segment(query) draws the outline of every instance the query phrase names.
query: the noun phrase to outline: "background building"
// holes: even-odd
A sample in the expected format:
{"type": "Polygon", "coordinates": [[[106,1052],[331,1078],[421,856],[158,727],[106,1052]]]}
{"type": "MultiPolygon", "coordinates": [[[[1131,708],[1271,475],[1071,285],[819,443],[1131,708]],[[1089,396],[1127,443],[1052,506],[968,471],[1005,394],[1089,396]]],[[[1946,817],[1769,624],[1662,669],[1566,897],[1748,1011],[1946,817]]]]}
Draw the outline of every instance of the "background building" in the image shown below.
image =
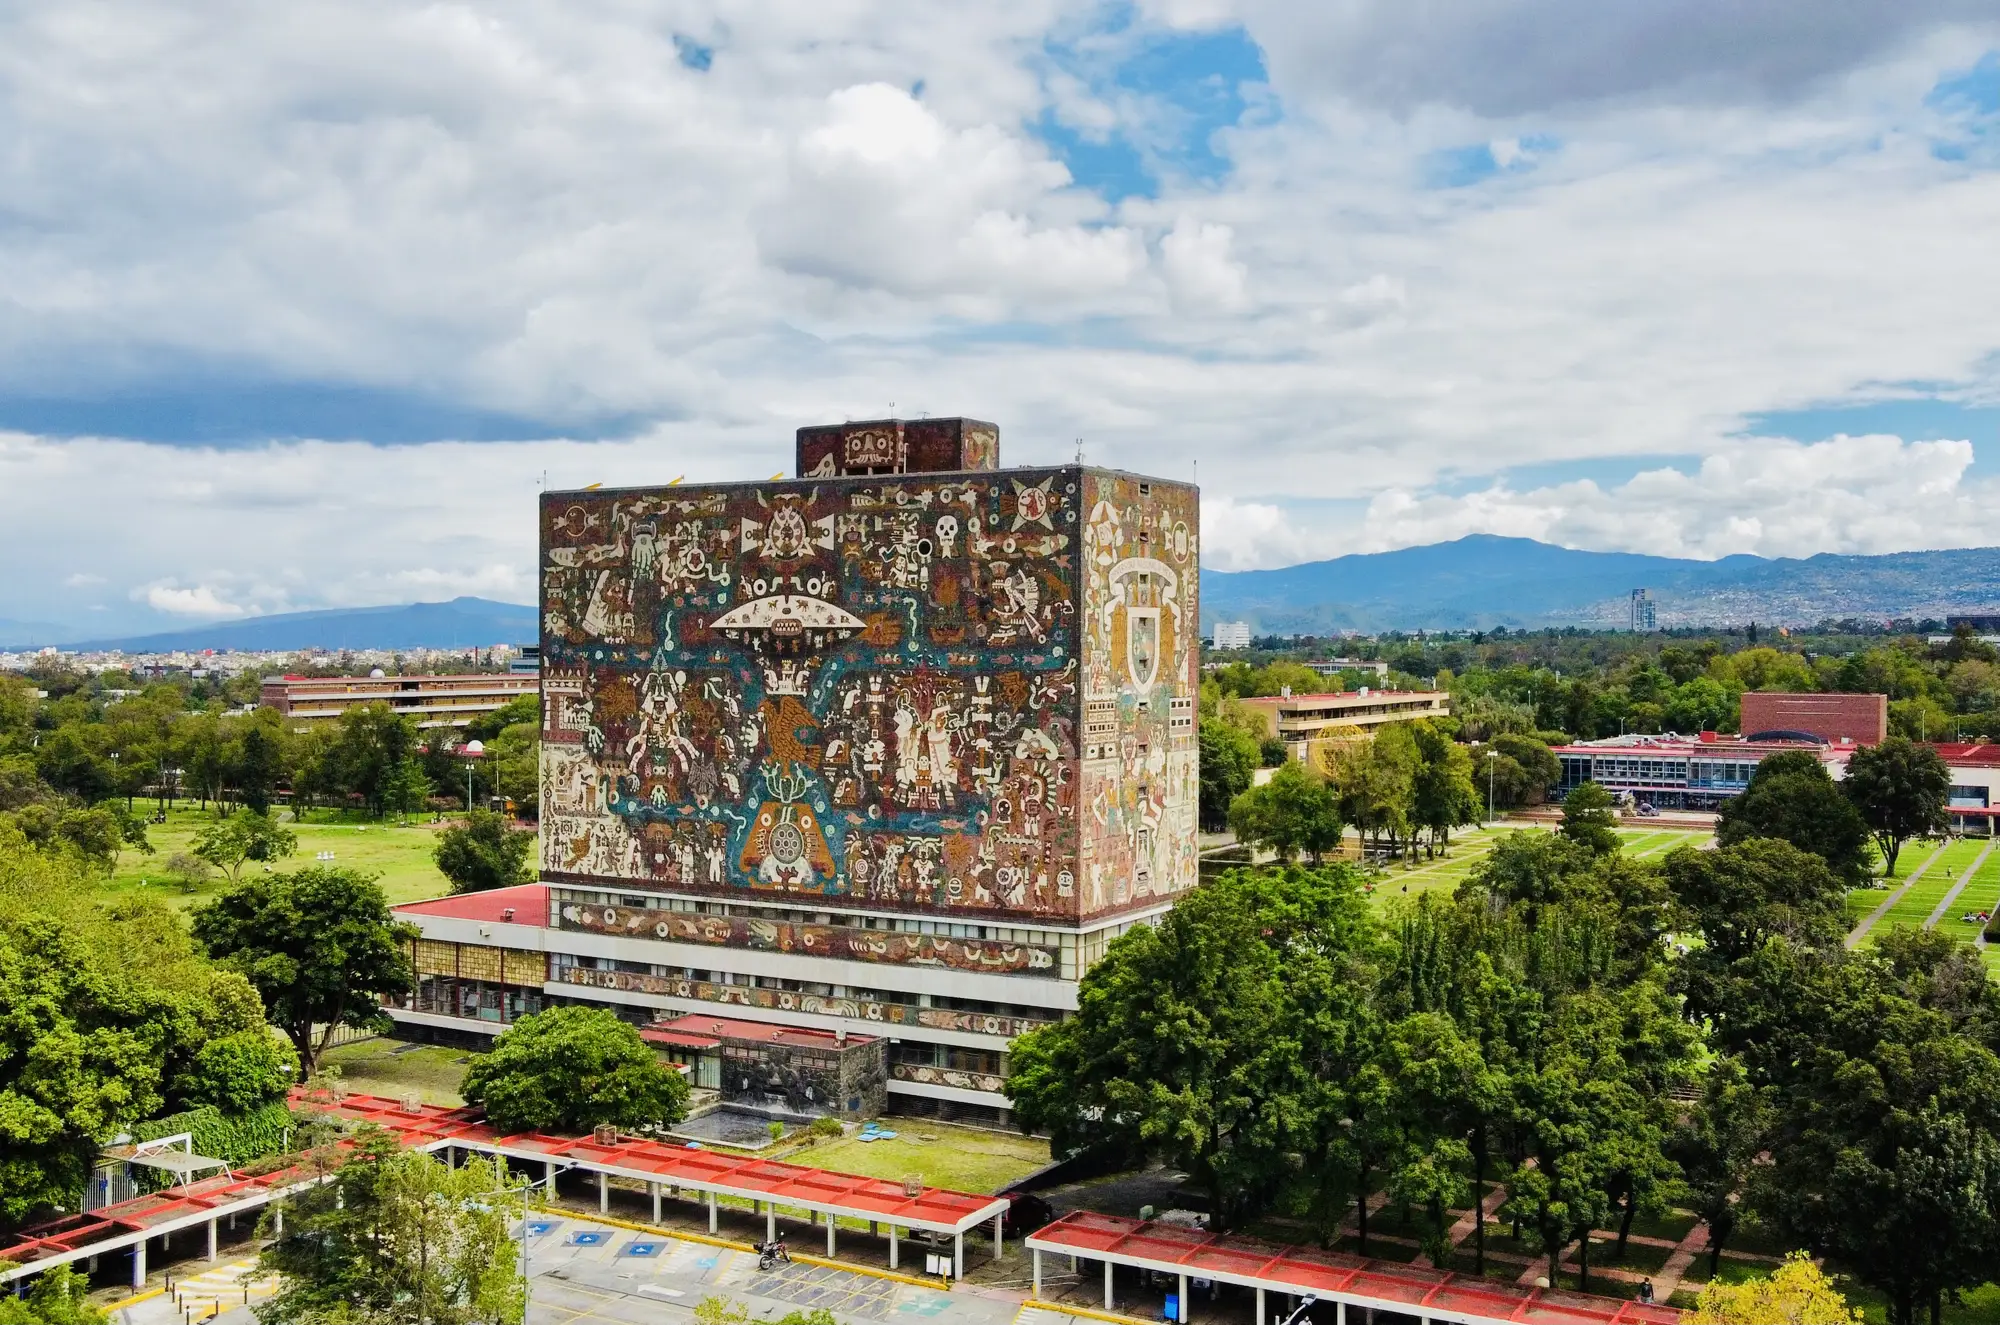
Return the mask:
{"type": "Polygon", "coordinates": [[[1246,650],[1251,647],[1252,639],[1251,626],[1246,622],[1219,622],[1214,626],[1212,647],[1217,650],[1246,650]]]}
{"type": "Polygon", "coordinates": [[[1390,670],[1387,661],[1337,657],[1332,659],[1305,662],[1303,666],[1323,676],[1337,676],[1344,672],[1354,671],[1371,673],[1378,678],[1386,679],[1390,670]]]}
{"type": "Polygon", "coordinates": [[[1656,605],[1647,588],[1639,588],[1632,591],[1629,606],[1629,628],[1634,633],[1650,632],[1656,629],[1656,605]]]}
{"type": "Polygon", "coordinates": [[[1238,701],[1244,710],[1255,715],[1264,723],[1267,734],[1285,742],[1293,759],[1308,760],[1312,744],[1342,739],[1388,723],[1446,715],[1449,711],[1449,693],[1441,691],[1390,691],[1363,687],[1353,692],[1245,698],[1238,701]]]}
{"type": "Polygon", "coordinates": [[[1698,737],[1637,735],[1552,747],[1563,769],[1556,793],[1560,797],[1584,782],[1596,782],[1615,794],[1630,794],[1636,801],[1665,809],[1711,809],[1745,789],[1756,767],[1765,757],[1784,750],[1809,749],[1819,755],[1837,777],[1843,769],[1837,749],[1812,739],[1750,741],[1704,732],[1698,737]]]}
{"type": "Polygon", "coordinates": [[[352,708],[368,703],[386,703],[397,713],[415,718],[419,727],[463,726],[479,715],[497,710],[519,696],[537,694],[538,677],[533,672],[429,676],[335,677],[317,678],[290,676],[263,679],[260,703],[300,722],[336,719],[352,708]]]}
{"type": "Polygon", "coordinates": [[[1874,745],[1886,739],[1888,726],[1888,697],[1880,694],[1816,693],[1746,692],[1742,694],[1739,729],[1753,740],[1762,734],[1808,736],[1833,744],[1874,745]]]}
{"type": "Polygon", "coordinates": [[[478,989],[480,1018],[453,1017],[438,1029],[496,1029],[514,994],[608,1002],[637,1022],[726,1008],[732,1018],[885,1036],[893,1106],[999,1112],[1009,1038],[1075,1009],[1077,981],[1115,935],[1158,914],[1196,881],[1199,499],[1189,485],[1082,467],[1000,471],[992,425],[950,419],[872,422],[800,430],[798,481],[544,494],[542,505],[542,910],[524,893],[507,921],[468,915],[458,898],[404,909],[430,940],[542,953],[544,985],[478,989]]]}

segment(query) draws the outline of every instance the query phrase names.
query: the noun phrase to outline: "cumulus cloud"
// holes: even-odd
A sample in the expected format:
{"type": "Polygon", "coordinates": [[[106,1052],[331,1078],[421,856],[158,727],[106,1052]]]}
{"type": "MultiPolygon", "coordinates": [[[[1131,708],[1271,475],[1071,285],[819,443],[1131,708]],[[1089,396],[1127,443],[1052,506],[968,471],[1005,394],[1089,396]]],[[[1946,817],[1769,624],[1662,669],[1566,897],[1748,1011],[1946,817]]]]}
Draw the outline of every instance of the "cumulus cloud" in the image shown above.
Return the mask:
{"type": "Polygon", "coordinates": [[[207,585],[182,587],[167,583],[150,585],[134,591],[133,596],[154,610],[178,617],[214,619],[242,616],[246,614],[246,607],[223,600],[214,587],[207,585]]]}
{"type": "Polygon", "coordinates": [[[1968,477],[1974,449],[1967,440],[1912,441],[1876,434],[1803,444],[1784,439],[1754,438],[1689,464],[1648,469],[1609,487],[1588,479],[1518,490],[1503,481],[1462,495],[1393,488],[1374,496],[1360,521],[1341,527],[1279,503],[1209,502],[1204,509],[1205,560],[1218,569],[1236,569],[1445,541],[1480,532],[1527,538],[1569,546],[1709,559],[1744,552],[1770,557],[1804,557],[1820,552],[1867,554],[1985,544],[1992,539],[1991,513],[2000,485],[1968,477]]]}

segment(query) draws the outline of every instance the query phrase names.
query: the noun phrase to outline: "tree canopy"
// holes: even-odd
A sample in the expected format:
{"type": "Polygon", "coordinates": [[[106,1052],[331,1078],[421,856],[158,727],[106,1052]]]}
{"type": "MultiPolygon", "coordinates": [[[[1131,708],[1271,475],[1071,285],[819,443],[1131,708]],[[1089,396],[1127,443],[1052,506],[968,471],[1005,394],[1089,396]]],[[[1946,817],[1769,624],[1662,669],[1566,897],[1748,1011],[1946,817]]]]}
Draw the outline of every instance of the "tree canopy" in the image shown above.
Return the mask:
{"type": "Polygon", "coordinates": [[[286,874],[255,877],[232,888],[192,915],[193,932],[216,960],[246,977],[262,996],[269,1020],[291,1041],[304,1071],[310,1073],[336,1027],[387,1027],[379,999],[409,992],[413,979],[408,954],[416,927],[395,921],[380,887],[368,876],[352,870],[317,866],[286,874]]]}
{"type": "Polygon", "coordinates": [[[680,1073],[664,1065],[633,1028],[607,1009],[563,1005],[523,1018],[496,1038],[491,1052],[475,1057],[460,1089],[467,1101],[484,1106],[490,1121],[504,1132],[537,1130],[579,1133],[601,1124],[640,1128],[670,1125],[685,1116],[690,1091],[680,1073]]]}
{"type": "Polygon", "coordinates": [[[1815,751],[1799,750],[1770,755],[1758,764],[1745,792],[1724,802],[1718,814],[1717,841],[1727,847],[1754,838],[1776,838],[1818,856],[1849,886],[1858,886],[1869,873],[1869,829],[1858,810],[1831,777],[1815,751]]]}
{"type": "Polygon", "coordinates": [[[494,889],[534,881],[535,873],[534,855],[537,839],[535,832],[512,829],[503,815],[489,810],[473,809],[464,824],[447,827],[440,833],[432,856],[439,869],[452,884],[454,893],[462,893],[494,889]]]}
{"type": "Polygon", "coordinates": [[[1884,863],[1884,875],[1893,875],[1902,844],[1913,836],[1941,834],[1948,825],[1950,771],[1935,750],[1894,735],[1877,746],[1856,748],[1849,759],[1841,787],[1874,837],[1884,863]]]}

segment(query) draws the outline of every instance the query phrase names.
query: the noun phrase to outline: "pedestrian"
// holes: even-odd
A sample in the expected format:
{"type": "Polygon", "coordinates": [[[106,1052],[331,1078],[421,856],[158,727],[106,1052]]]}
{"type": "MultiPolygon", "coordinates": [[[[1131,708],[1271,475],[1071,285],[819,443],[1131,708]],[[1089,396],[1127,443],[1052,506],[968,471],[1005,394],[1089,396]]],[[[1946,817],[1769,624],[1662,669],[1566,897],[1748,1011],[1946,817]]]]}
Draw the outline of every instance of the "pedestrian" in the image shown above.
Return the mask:
{"type": "Polygon", "coordinates": [[[1643,1279],[1638,1291],[1638,1300],[1643,1304],[1652,1304],[1655,1298],[1653,1285],[1650,1278],[1643,1279]]]}

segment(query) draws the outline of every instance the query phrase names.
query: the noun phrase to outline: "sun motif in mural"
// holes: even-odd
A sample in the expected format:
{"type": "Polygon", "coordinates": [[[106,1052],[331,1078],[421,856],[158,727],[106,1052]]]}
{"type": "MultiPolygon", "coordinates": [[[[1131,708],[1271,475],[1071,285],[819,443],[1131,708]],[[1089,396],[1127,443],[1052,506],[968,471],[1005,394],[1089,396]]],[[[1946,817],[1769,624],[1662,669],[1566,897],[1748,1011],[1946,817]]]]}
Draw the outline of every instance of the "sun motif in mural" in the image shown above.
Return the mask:
{"type": "Polygon", "coordinates": [[[1052,488],[1055,476],[1051,475],[1037,484],[1029,485],[1013,479],[1015,509],[1012,530],[1017,531],[1029,524],[1037,524],[1046,529],[1053,529],[1051,519],[1055,503],[1052,488]]]}

